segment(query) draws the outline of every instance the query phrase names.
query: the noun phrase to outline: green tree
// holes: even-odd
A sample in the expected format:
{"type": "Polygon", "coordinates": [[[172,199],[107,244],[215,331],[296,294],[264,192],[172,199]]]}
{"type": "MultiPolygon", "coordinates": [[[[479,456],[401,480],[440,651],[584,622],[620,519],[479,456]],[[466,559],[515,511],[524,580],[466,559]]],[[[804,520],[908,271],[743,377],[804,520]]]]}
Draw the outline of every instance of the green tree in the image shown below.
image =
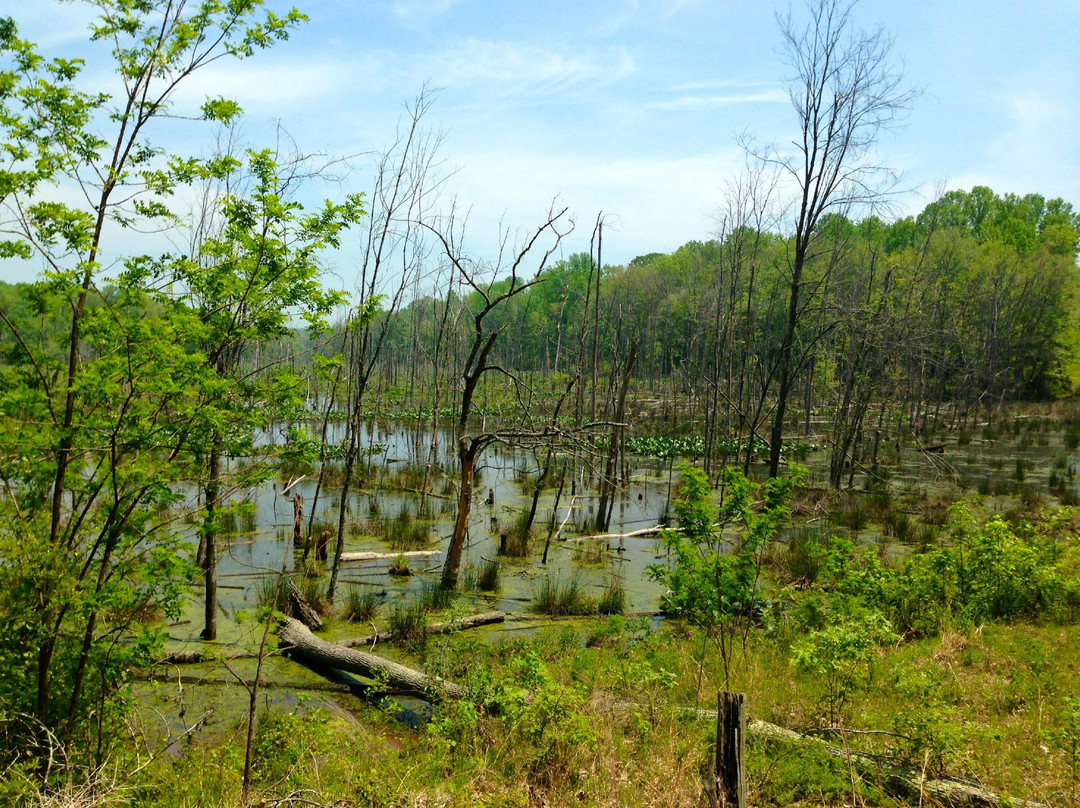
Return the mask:
{"type": "Polygon", "coordinates": [[[665,611],[681,616],[701,628],[704,636],[716,642],[725,671],[725,687],[730,676],[730,665],[735,644],[740,635],[744,639],[761,606],[759,583],[765,550],[790,515],[790,498],[795,487],[805,483],[805,468],[794,466],[789,476],[773,478],[760,485],[752,483],[738,468],[729,467],[723,472],[724,500],[715,519],[709,481],[704,472],[691,466],[682,466],[678,490],[673,503],[678,529],[665,532],[663,540],[671,555],[671,563],[654,565],[649,568],[650,578],[664,584],[668,590],[661,600],[665,611]]]}
{"type": "MultiPolygon", "coordinates": [[[[246,347],[290,335],[296,320],[304,320],[313,335],[328,330],[327,315],[344,300],[341,294],[324,290],[320,282],[319,252],[338,247],[343,232],[364,214],[361,197],[355,194],[338,205],[327,200],[319,211],[308,214],[286,195],[301,166],[294,162],[283,165],[267,150],[248,153],[247,167],[252,188],[249,194],[224,193],[218,204],[213,236],[203,239],[192,256],[167,257],[152,268],[155,281],[163,279],[171,283],[161,302],[177,301],[177,318],[190,311],[188,345],[196,346],[205,363],[204,372],[190,383],[200,391],[201,407],[189,434],[189,445],[199,458],[207,458],[203,487],[205,514],[201,525],[199,559],[205,579],[204,639],[214,640],[217,634],[216,574],[218,525],[224,482],[223,460],[252,453],[256,434],[274,418],[292,421],[303,406],[303,389],[290,372],[253,360],[255,367],[240,369],[246,347]]],[[[268,472],[265,466],[248,468],[244,476],[249,485],[268,472]]],[[[231,186],[243,186],[234,177],[231,186]]],[[[239,163],[229,161],[238,172],[239,163]]]]}
{"type": "MultiPolygon", "coordinates": [[[[85,742],[80,748],[102,759],[127,671],[153,657],[159,636],[142,622],[145,615],[175,610],[186,574],[182,548],[162,511],[177,500],[168,483],[180,477],[183,451],[203,401],[185,382],[198,376],[203,358],[186,349],[184,325],[166,316],[145,287],[147,259],[127,258],[113,284],[105,282],[103,260],[116,229],[157,230],[177,221],[167,205],[178,186],[226,170],[220,163],[167,155],[148,141],[150,123],[168,116],[178,87],[203,67],[224,56],[243,58],[286,37],[303,16],[260,11],[260,0],[207,0],[185,4],[165,1],[100,0],[91,39],[110,49],[119,89],[118,93],[79,91],[81,61],[43,58],[18,35],[13,20],[0,19],[0,140],[5,148],[0,180],[4,258],[37,258],[46,270],[31,292],[39,314],[58,318],[65,335],[62,355],[33,341],[24,325],[2,310],[0,318],[17,350],[7,366],[0,401],[0,470],[7,495],[0,507],[0,535],[5,559],[19,559],[3,565],[3,616],[19,627],[6,643],[0,689],[5,712],[33,715],[34,726],[3,748],[17,749],[33,736],[39,744],[85,742]]],[[[202,105],[202,118],[227,122],[240,111],[236,104],[218,98],[202,105]]]]}

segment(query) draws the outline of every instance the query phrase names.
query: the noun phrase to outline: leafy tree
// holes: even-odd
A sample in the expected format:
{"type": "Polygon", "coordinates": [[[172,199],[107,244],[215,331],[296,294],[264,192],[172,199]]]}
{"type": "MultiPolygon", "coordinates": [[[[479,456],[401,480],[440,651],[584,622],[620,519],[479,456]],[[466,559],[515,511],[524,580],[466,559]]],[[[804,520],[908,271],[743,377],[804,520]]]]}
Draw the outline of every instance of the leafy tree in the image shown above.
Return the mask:
{"type": "Polygon", "coordinates": [[[728,682],[735,640],[741,635],[745,641],[749,627],[761,608],[759,581],[765,551],[790,514],[790,498],[795,487],[805,483],[805,469],[795,466],[788,477],[772,478],[762,485],[752,483],[738,468],[729,467],[723,472],[724,500],[715,522],[709,480],[702,470],[683,465],[678,490],[673,502],[678,530],[665,532],[663,540],[672,557],[672,563],[655,565],[649,568],[650,577],[665,584],[668,590],[661,600],[664,610],[682,616],[702,629],[704,636],[716,640],[728,682]]]}
{"type": "MultiPolygon", "coordinates": [[[[65,333],[62,356],[34,339],[13,312],[0,311],[10,341],[19,348],[5,367],[0,404],[0,472],[7,496],[0,506],[0,534],[5,562],[2,615],[16,627],[5,647],[0,689],[5,712],[33,715],[32,727],[9,738],[2,748],[14,751],[36,737],[39,747],[76,742],[99,760],[105,753],[128,670],[151,659],[161,638],[142,621],[146,615],[174,613],[187,575],[181,547],[165,510],[177,501],[169,483],[182,476],[182,453],[205,400],[186,381],[200,376],[204,357],[186,349],[186,324],[166,316],[145,285],[147,259],[127,258],[112,286],[103,277],[110,237],[119,229],[159,229],[177,221],[167,205],[181,185],[228,170],[221,162],[166,155],[147,139],[151,123],[169,115],[177,88],[203,67],[224,56],[242,58],[287,37],[303,16],[260,11],[261,0],[203,0],[196,2],[98,0],[92,39],[109,46],[119,85],[118,94],[79,91],[81,61],[43,58],[19,36],[13,20],[0,19],[0,140],[5,148],[0,181],[4,257],[38,258],[46,270],[32,291],[36,315],[62,317],[55,327],[65,333]]],[[[217,98],[202,105],[202,118],[227,122],[240,111],[234,103],[217,98]]]]}
{"type": "MultiPolygon", "coordinates": [[[[300,204],[287,198],[290,184],[294,181],[300,165],[283,165],[267,150],[248,153],[248,169],[252,186],[250,194],[226,193],[218,202],[216,234],[203,239],[192,256],[167,257],[152,268],[155,279],[165,279],[178,294],[175,315],[186,318],[190,331],[186,343],[196,347],[205,362],[204,372],[190,383],[202,393],[199,414],[189,433],[189,448],[208,461],[204,487],[205,514],[201,527],[198,559],[205,573],[204,639],[216,639],[217,612],[216,591],[217,535],[224,480],[223,463],[228,457],[250,454],[257,431],[266,427],[272,417],[291,421],[303,406],[303,391],[295,378],[280,368],[268,375],[265,364],[241,373],[241,360],[247,346],[281,338],[292,332],[294,319],[304,319],[313,335],[328,329],[326,318],[344,296],[321,288],[319,252],[339,246],[343,231],[357,222],[364,212],[359,194],[337,204],[327,201],[320,210],[307,215],[300,204]]],[[[268,469],[258,466],[247,469],[246,483],[255,483],[268,469]]],[[[229,176],[233,188],[244,184],[229,176]]],[[[236,174],[240,163],[231,162],[236,174]]],[[[163,304],[174,299],[166,294],[163,304]]]]}

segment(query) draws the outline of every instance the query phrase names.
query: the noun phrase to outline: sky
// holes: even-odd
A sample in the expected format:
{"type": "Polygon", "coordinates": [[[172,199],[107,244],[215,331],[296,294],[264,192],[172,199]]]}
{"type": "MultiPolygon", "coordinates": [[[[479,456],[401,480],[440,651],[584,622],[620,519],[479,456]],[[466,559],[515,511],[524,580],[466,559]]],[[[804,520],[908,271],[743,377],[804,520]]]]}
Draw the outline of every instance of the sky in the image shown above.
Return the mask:
{"type": "MultiPolygon", "coordinates": [[[[587,249],[594,219],[605,214],[604,263],[626,263],[638,254],[672,251],[687,241],[711,238],[726,186],[745,169],[740,134],[783,147],[797,135],[776,13],[805,18],[805,5],[737,0],[312,0],[299,6],[311,19],[286,42],[244,61],[222,60],[196,77],[177,100],[181,107],[218,94],[233,97],[245,108],[243,135],[255,143],[273,144],[280,128],[305,151],[351,158],[352,172],[326,194],[365,189],[371,171],[363,156],[390,144],[404,105],[428,86],[435,99],[423,122],[443,135],[444,201],[469,211],[470,244],[479,253],[496,249],[500,227],[521,235],[542,222],[550,205],[568,206],[578,225],[563,245],[564,255],[587,249]]],[[[893,215],[916,213],[941,190],[987,185],[999,193],[1036,193],[1080,204],[1080,2],[1074,0],[862,0],[852,12],[858,28],[883,29],[892,40],[892,57],[919,94],[900,128],[881,135],[876,157],[903,175],[893,215]]],[[[86,45],[87,12],[78,5],[41,0],[0,0],[0,13],[14,17],[22,33],[49,55],[79,55],[86,59],[86,81],[112,81],[104,52],[86,45]]],[[[184,137],[209,142],[207,130],[188,130],[184,137]]],[[[291,5],[267,0],[267,6],[283,14],[291,5]]]]}

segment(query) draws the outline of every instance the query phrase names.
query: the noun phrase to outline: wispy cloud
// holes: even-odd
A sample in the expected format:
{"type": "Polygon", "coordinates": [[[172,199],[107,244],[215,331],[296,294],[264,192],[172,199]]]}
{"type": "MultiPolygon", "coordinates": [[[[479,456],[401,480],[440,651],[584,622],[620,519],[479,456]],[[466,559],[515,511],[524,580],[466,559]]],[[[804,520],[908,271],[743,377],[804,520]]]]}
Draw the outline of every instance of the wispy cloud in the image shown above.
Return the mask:
{"type": "Polygon", "coordinates": [[[789,99],[788,94],[780,88],[751,93],[741,93],[698,95],[687,95],[666,101],[657,102],[647,105],[652,109],[672,111],[694,111],[743,104],[761,104],[788,103],[789,99]]]}
{"type": "Polygon", "coordinates": [[[613,82],[635,71],[634,61],[628,52],[622,47],[571,53],[546,47],[507,41],[469,39],[460,42],[435,55],[431,62],[432,74],[438,77],[439,82],[451,87],[493,86],[518,92],[527,89],[538,92],[559,91],[575,85],[613,82]]]}
{"type": "Polygon", "coordinates": [[[445,14],[449,11],[455,3],[454,0],[395,0],[390,7],[395,16],[405,22],[422,21],[445,14]]]}

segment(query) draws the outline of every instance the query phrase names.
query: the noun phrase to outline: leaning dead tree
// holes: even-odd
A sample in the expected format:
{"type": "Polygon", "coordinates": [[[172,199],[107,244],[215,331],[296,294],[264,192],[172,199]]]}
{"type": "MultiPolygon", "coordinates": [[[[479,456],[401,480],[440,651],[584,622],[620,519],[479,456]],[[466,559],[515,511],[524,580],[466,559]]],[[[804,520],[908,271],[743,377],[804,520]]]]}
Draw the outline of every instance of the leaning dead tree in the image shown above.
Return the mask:
{"type": "MultiPolygon", "coordinates": [[[[501,440],[509,441],[522,436],[520,430],[492,431],[474,429],[474,406],[478,383],[491,370],[518,382],[510,370],[492,362],[492,351],[500,333],[500,327],[490,325],[489,316],[508,301],[541,281],[548,260],[574,226],[565,207],[557,210],[552,206],[545,221],[533,230],[520,247],[507,251],[505,237],[498,261],[492,267],[469,259],[462,251],[463,224],[458,224],[452,212],[444,229],[431,228],[441,243],[452,272],[475,293],[476,306],[471,312],[471,343],[461,370],[461,396],[456,431],[457,453],[460,475],[457,515],[441,579],[442,588],[456,588],[467,536],[473,495],[473,483],[477,460],[488,446],[501,440]],[[527,265],[530,269],[529,276],[523,275],[527,265]]],[[[536,432],[525,430],[534,437],[536,432]]]]}
{"type": "MultiPolygon", "coordinates": [[[[902,72],[891,58],[892,40],[884,30],[860,31],[853,28],[851,0],[808,0],[808,20],[802,25],[791,16],[777,17],[787,62],[792,71],[788,81],[791,102],[800,126],[789,154],[775,149],[757,151],[748,147],[752,155],[781,169],[794,183],[798,194],[793,209],[793,235],[787,289],[787,310],[778,357],[777,399],[770,439],[770,476],[778,475],[786,410],[800,364],[797,352],[799,333],[814,285],[825,282],[822,276],[808,287],[808,271],[819,256],[820,224],[824,215],[879,205],[896,185],[896,175],[877,162],[872,151],[881,133],[895,125],[914,101],[916,91],[904,88],[902,72]]],[[[821,245],[827,255],[831,245],[821,245]]]]}

